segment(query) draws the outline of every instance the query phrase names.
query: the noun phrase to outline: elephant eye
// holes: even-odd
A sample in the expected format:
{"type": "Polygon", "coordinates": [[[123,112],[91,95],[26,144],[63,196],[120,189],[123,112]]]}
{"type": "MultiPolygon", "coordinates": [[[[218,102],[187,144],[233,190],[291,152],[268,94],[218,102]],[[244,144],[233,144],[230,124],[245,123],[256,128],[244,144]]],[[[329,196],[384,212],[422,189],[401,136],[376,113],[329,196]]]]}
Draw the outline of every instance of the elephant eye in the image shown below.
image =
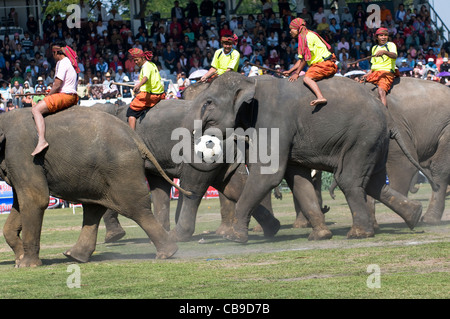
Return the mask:
{"type": "Polygon", "coordinates": [[[203,107],[206,107],[212,103],[212,101],[211,100],[207,100],[204,104],[203,107]]]}

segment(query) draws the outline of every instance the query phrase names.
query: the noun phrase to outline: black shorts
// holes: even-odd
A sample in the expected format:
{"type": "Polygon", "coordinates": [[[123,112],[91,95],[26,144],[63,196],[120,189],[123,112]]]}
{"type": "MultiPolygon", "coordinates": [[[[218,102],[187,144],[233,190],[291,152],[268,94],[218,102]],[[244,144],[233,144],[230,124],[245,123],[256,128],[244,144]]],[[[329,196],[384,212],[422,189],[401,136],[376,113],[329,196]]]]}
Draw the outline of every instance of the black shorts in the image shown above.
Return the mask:
{"type": "Polygon", "coordinates": [[[132,109],[129,107],[126,114],[127,118],[129,117],[133,117],[137,119],[139,118],[149,110],[147,109],[145,109],[140,111],[136,111],[132,109]]]}

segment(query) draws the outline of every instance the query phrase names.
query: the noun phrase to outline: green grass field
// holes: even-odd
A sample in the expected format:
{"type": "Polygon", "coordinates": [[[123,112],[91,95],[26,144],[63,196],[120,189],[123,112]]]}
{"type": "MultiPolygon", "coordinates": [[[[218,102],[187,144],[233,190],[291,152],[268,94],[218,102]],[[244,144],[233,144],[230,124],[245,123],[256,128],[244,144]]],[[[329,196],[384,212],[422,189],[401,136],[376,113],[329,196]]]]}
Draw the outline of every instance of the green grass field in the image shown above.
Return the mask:
{"type": "MultiPolygon", "coordinates": [[[[295,229],[291,227],[295,217],[291,193],[285,193],[282,200],[273,199],[274,213],[283,225],[274,239],[265,239],[261,233],[250,232],[249,242],[245,245],[229,242],[213,233],[220,224],[219,201],[215,199],[203,200],[198,215],[196,231],[191,242],[179,243],[179,252],[169,260],[155,260],[155,249],[143,232],[133,221],[120,217],[121,222],[127,233],[123,239],[113,244],[104,244],[105,229],[103,223],[99,233],[97,248],[90,262],[85,264],[74,264],[61,253],[73,245],[78,237],[82,219],[81,209],[59,209],[46,211],[42,233],[40,257],[44,263],[42,267],[27,269],[14,269],[14,255],[2,236],[0,238],[0,299],[67,299],[90,298],[109,299],[113,298],[188,299],[337,299],[370,299],[374,298],[403,299],[448,299],[450,288],[449,274],[450,270],[450,204],[448,199],[442,225],[436,226],[419,225],[411,232],[400,218],[381,204],[377,204],[377,219],[381,227],[375,237],[361,240],[347,240],[346,235],[351,225],[351,216],[342,193],[337,190],[337,199],[333,200],[324,191],[324,203],[332,208],[326,216],[327,223],[333,233],[333,238],[327,241],[313,242],[308,241],[309,229],[295,229]]],[[[420,191],[410,196],[423,202],[425,212],[430,192],[429,185],[422,185],[420,191]]],[[[3,226],[6,216],[1,214],[0,221],[3,226]]],[[[176,204],[174,200],[171,204],[174,212],[176,204]]]]}

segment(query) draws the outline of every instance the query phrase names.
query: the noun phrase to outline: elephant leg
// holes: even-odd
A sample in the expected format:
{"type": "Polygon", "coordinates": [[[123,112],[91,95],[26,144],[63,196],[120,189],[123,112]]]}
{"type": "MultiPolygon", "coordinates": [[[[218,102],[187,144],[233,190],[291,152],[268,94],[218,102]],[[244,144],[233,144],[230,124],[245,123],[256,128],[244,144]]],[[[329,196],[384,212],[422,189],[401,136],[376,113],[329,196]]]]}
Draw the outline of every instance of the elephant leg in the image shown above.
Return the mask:
{"type": "MultiPolygon", "coordinates": [[[[248,177],[247,172],[244,166],[240,166],[231,176],[230,178],[219,181],[217,180],[211,184],[228,199],[235,203],[240,199],[242,193],[248,177]]],[[[265,237],[274,237],[280,228],[280,223],[278,219],[276,219],[273,213],[270,194],[267,194],[259,205],[253,210],[251,214],[259,224],[262,229],[265,237]]],[[[234,203],[232,212],[231,203],[227,203],[228,214],[231,214],[226,218],[233,223],[237,222],[236,213],[236,207],[234,203]]],[[[234,233],[234,226],[225,228],[226,230],[223,235],[226,239],[229,235],[233,239],[234,233]]]]}
{"type": "Polygon", "coordinates": [[[355,161],[343,159],[343,166],[340,173],[335,173],[335,179],[337,184],[345,196],[352,215],[352,226],[350,230],[347,234],[347,238],[352,239],[372,237],[374,236],[374,231],[373,224],[370,222],[369,205],[365,188],[365,180],[368,180],[369,178],[362,176],[361,172],[366,171],[370,171],[370,167],[365,168],[361,166],[358,167],[358,163],[355,161]]]}
{"type": "Polygon", "coordinates": [[[108,208],[106,212],[103,216],[103,220],[105,224],[106,230],[105,239],[105,243],[110,243],[115,242],[119,240],[123,237],[124,237],[126,233],[124,229],[122,227],[118,219],[118,213],[108,208]]]}
{"type": "Polygon", "coordinates": [[[414,228],[418,222],[422,212],[422,207],[421,202],[410,200],[405,196],[393,189],[385,183],[385,170],[380,171],[372,176],[367,186],[367,194],[380,201],[400,216],[406,223],[410,229],[414,228]]]}
{"type": "Polygon", "coordinates": [[[284,163],[279,166],[277,172],[270,174],[261,174],[261,166],[256,164],[249,165],[250,171],[249,175],[242,192],[236,205],[236,222],[233,226],[233,233],[226,236],[227,239],[245,244],[248,240],[248,227],[251,216],[251,214],[268,193],[270,193],[273,188],[279,185],[284,175],[286,164],[284,163]]]}
{"type": "Polygon", "coordinates": [[[151,211],[144,211],[141,213],[137,213],[133,214],[130,218],[134,220],[146,233],[155,246],[157,251],[156,259],[165,259],[169,258],[175,254],[178,249],[176,243],[169,234],[157,220],[151,211]]]}
{"type": "Polygon", "coordinates": [[[22,223],[20,214],[18,211],[18,207],[17,198],[14,192],[14,200],[12,208],[10,213],[7,218],[7,219],[3,228],[3,234],[7,243],[12,249],[15,255],[16,265],[18,265],[19,261],[23,258],[24,254],[23,243],[20,237],[20,233],[22,229],[22,223]]]}
{"type": "Polygon", "coordinates": [[[147,178],[150,188],[152,199],[153,207],[153,211],[156,218],[167,231],[171,230],[170,229],[170,197],[171,185],[160,176],[149,175],[147,178]]]}
{"type": "Polygon", "coordinates": [[[224,236],[232,227],[234,217],[235,207],[236,203],[234,201],[230,200],[220,192],[219,191],[220,209],[221,219],[221,223],[219,227],[216,231],[216,234],[219,235],[224,236]]]}
{"type": "Polygon", "coordinates": [[[69,258],[81,263],[85,263],[89,261],[89,259],[95,250],[97,240],[98,228],[101,218],[105,214],[106,208],[100,205],[92,204],[83,204],[83,223],[81,231],[78,240],[74,246],[70,249],[65,252],[64,251],[64,255],[69,258]]]}
{"type": "MultiPolygon", "coordinates": [[[[36,200],[20,200],[20,194],[19,196],[20,216],[22,224],[22,232],[21,232],[23,247],[23,257],[18,262],[16,258],[16,267],[35,267],[43,264],[39,258],[40,244],[40,239],[42,227],[43,217],[45,210],[48,206],[49,200],[48,192],[44,192],[48,195],[41,195],[36,188],[36,192],[31,191],[32,197],[36,200]]],[[[13,222],[16,228],[18,225],[17,216],[13,222]]],[[[20,253],[20,247],[19,249],[19,255],[20,253]]]]}
{"type": "Polygon", "coordinates": [[[293,198],[294,206],[296,213],[296,219],[293,224],[293,228],[306,228],[311,227],[311,224],[305,216],[301,210],[301,208],[299,200],[293,191],[293,198]]]}
{"type": "Polygon", "coordinates": [[[435,179],[435,180],[440,186],[439,190],[432,192],[428,207],[426,212],[422,218],[422,222],[433,225],[440,224],[442,216],[444,212],[445,206],[445,200],[447,188],[446,186],[447,182],[440,182],[435,179]]]}
{"type": "MultiPolygon", "coordinates": [[[[197,196],[193,195],[188,198],[181,194],[178,200],[177,211],[178,218],[176,219],[176,223],[175,228],[170,231],[171,236],[177,241],[182,242],[190,240],[195,231],[195,225],[198,208],[202,199],[202,196],[197,196]]],[[[202,193],[206,192],[206,187],[202,193]]]]}
{"type": "MultiPolygon", "coordinates": [[[[440,223],[445,207],[445,198],[448,184],[450,183],[450,175],[449,162],[450,146],[446,142],[444,145],[440,146],[432,158],[430,168],[432,177],[436,183],[440,185],[439,190],[431,192],[432,194],[427,211],[424,215],[422,221],[429,224],[436,224],[440,223]]],[[[450,133],[448,131],[442,139],[448,142],[450,133]]]]}
{"type": "Polygon", "coordinates": [[[274,237],[280,228],[280,224],[279,220],[275,218],[273,213],[271,197],[270,191],[264,198],[262,202],[256,207],[252,213],[252,215],[258,223],[264,233],[264,237],[270,238],[274,237]]]}
{"type": "Polygon", "coordinates": [[[376,219],[375,212],[375,200],[373,197],[369,196],[368,195],[367,199],[369,215],[369,221],[373,226],[374,230],[378,230],[379,228],[379,226],[376,219]]]}
{"type": "Polygon", "coordinates": [[[319,200],[316,195],[315,189],[311,177],[311,170],[307,168],[296,166],[288,166],[285,175],[286,180],[298,201],[301,212],[303,212],[313,228],[308,240],[323,240],[332,238],[332,234],[325,223],[325,218],[320,205],[319,200]]]}

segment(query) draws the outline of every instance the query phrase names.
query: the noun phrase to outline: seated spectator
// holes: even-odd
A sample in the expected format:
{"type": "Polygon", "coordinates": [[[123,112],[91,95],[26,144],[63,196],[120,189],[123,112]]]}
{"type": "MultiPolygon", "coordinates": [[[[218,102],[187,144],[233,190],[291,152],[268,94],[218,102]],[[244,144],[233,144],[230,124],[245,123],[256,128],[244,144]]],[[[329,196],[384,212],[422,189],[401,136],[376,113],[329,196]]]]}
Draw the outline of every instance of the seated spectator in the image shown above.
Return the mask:
{"type": "Polygon", "coordinates": [[[11,88],[9,83],[3,80],[1,83],[0,92],[1,95],[3,99],[7,101],[8,100],[12,99],[11,92],[11,88]]]}
{"type": "Polygon", "coordinates": [[[13,110],[18,108],[18,105],[13,103],[13,100],[8,100],[7,103],[6,107],[5,112],[13,111],[13,110]]]}
{"type": "Polygon", "coordinates": [[[98,77],[94,77],[93,79],[93,83],[88,85],[88,95],[90,99],[102,99],[103,97],[103,85],[99,83],[99,79],[98,77]]]}
{"type": "Polygon", "coordinates": [[[11,92],[13,104],[19,107],[22,107],[21,97],[17,97],[14,95],[20,95],[24,93],[23,90],[23,88],[17,80],[13,82],[14,84],[11,89],[11,92]]]}
{"type": "Polygon", "coordinates": [[[190,85],[190,80],[186,77],[186,73],[184,71],[182,72],[177,74],[177,84],[179,88],[179,90],[183,90],[190,85]]]}
{"type": "Polygon", "coordinates": [[[117,71],[116,75],[115,73],[115,79],[114,77],[115,82],[120,82],[120,83],[124,82],[124,77],[125,79],[126,75],[123,71],[123,67],[122,66],[118,66],[117,71]]]}
{"type": "Polygon", "coordinates": [[[440,67],[440,72],[449,72],[450,68],[450,64],[448,62],[448,57],[444,57],[443,60],[443,62],[440,67]]]}
{"type": "Polygon", "coordinates": [[[118,89],[116,85],[111,83],[115,82],[113,80],[112,82],[111,75],[108,71],[105,75],[105,79],[103,82],[103,89],[102,96],[103,98],[108,99],[115,98],[118,92],[118,89]]]}
{"type": "Polygon", "coordinates": [[[244,55],[242,56],[250,57],[250,56],[253,52],[253,50],[251,46],[249,45],[245,39],[242,39],[241,44],[239,51],[244,55]]]}
{"type": "Polygon", "coordinates": [[[208,46],[212,48],[214,50],[216,50],[220,48],[220,44],[216,37],[213,34],[208,42],[208,46]]]}
{"type": "Polygon", "coordinates": [[[420,78],[424,79],[426,75],[425,72],[425,70],[422,64],[423,63],[419,61],[416,66],[413,70],[413,76],[416,78],[420,78]]]}
{"type": "Polygon", "coordinates": [[[351,25],[353,21],[353,17],[351,13],[350,12],[348,7],[345,7],[344,10],[345,11],[341,14],[340,21],[342,25],[347,27],[351,25]]]}
{"type": "Polygon", "coordinates": [[[103,56],[100,56],[99,59],[98,63],[96,63],[95,68],[96,72],[101,72],[103,74],[107,72],[109,67],[107,62],[104,60],[103,56]]]}
{"type": "Polygon", "coordinates": [[[323,17],[321,22],[318,24],[316,29],[319,34],[324,32],[325,31],[330,30],[330,27],[327,21],[326,17],[323,17]]]}

